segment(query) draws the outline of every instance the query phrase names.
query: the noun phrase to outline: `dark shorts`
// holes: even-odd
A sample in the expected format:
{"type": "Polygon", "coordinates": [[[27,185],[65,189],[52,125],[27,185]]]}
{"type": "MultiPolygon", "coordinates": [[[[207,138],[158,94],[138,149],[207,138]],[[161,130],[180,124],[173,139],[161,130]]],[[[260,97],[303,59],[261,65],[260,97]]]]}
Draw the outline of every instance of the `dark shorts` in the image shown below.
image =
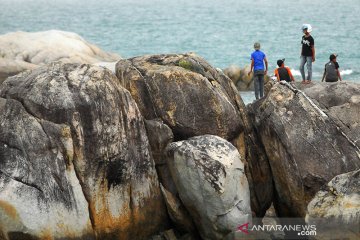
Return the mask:
{"type": "Polygon", "coordinates": [[[339,80],[337,79],[325,79],[325,82],[337,82],[339,80]]]}

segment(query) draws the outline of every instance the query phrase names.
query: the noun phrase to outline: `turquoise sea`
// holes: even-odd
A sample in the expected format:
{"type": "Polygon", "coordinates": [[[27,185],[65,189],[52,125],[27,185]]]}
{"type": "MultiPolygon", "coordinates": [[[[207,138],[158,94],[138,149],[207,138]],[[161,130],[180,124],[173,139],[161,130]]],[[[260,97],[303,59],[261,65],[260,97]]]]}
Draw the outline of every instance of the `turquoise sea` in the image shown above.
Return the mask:
{"type": "Polygon", "coordinates": [[[344,80],[360,82],[360,0],[287,0],[222,0],[109,0],[105,1],[87,0],[0,0],[0,34],[16,31],[41,31],[53,29],[75,32],[105,50],[118,53],[124,58],[145,54],[195,52],[203,57],[216,67],[224,68],[232,64],[243,66],[249,64],[249,59],[254,41],[260,41],[263,50],[267,55],[270,65],[271,72],[276,66],[276,60],[280,58],[286,58],[286,63],[293,71],[296,77],[300,80],[300,75],[298,70],[300,49],[300,40],[302,35],[301,26],[304,22],[312,24],[317,58],[314,64],[314,80],[320,79],[324,65],[328,60],[329,55],[334,52],[339,54],[338,59],[344,80]]]}

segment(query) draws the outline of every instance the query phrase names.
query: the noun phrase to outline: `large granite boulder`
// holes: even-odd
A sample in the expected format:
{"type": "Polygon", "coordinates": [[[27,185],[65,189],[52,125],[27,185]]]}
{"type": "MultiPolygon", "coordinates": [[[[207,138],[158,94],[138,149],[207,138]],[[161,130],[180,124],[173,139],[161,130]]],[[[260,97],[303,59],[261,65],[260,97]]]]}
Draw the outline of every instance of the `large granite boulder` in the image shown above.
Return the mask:
{"type": "Polygon", "coordinates": [[[254,90],[254,85],[252,77],[252,75],[249,76],[248,73],[250,71],[250,67],[248,66],[241,68],[240,67],[235,65],[231,65],[223,70],[224,74],[230,78],[233,82],[238,90],[241,91],[247,91],[254,90]]]}
{"type": "Polygon", "coordinates": [[[182,201],[194,220],[203,239],[222,239],[233,233],[241,223],[247,223],[251,221],[250,197],[249,188],[241,158],[238,151],[232,144],[217,136],[208,135],[204,135],[169,144],[167,148],[168,162],[169,168],[182,201]]]}
{"type": "Polygon", "coordinates": [[[116,74],[122,85],[128,89],[137,103],[141,112],[146,119],[154,119],[159,118],[173,130],[175,140],[183,140],[189,137],[210,134],[222,137],[234,144],[238,149],[245,164],[245,169],[249,182],[252,195],[252,208],[257,216],[263,216],[270,205],[272,200],[272,181],[270,167],[260,141],[254,132],[244,104],[234,84],[223,72],[216,69],[199,56],[190,53],[188,54],[170,54],[145,56],[121,60],[116,64],[116,74]]]}
{"type": "Polygon", "coordinates": [[[39,66],[55,61],[60,61],[66,63],[85,63],[108,62],[114,62],[121,58],[115,54],[104,52],[96,46],[87,42],[78,35],[74,33],[55,30],[49,30],[51,31],[37,32],[14,32],[5,34],[0,36],[0,83],[9,76],[11,76],[25,70],[33,69],[39,66]]]}
{"type": "MultiPolygon", "coordinates": [[[[334,120],[317,106],[314,102],[303,93],[285,82],[281,82],[274,85],[266,98],[248,106],[252,113],[254,125],[265,147],[272,171],[276,192],[274,204],[279,217],[305,217],[307,205],[321,187],[329,181],[336,175],[354,170],[360,167],[360,150],[345,132],[341,130],[334,120]]],[[[352,112],[343,112],[350,116],[352,112]]]]}
{"type": "Polygon", "coordinates": [[[360,232],[360,170],[358,170],[336,176],[322,189],[318,192],[308,205],[307,209],[306,222],[311,225],[316,225],[317,231],[317,239],[358,239],[360,232]]]}
{"type": "Polygon", "coordinates": [[[356,83],[346,82],[338,82],[334,83],[320,83],[306,88],[304,91],[309,97],[316,100],[319,104],[319,105],[336,123],[357,146],[360,147],[360,84],[356,83]]]}
{"type": "MultiPolygon", "coordinates": [[[[239,91],[254,91],[254,86],[253,75],[247,75],[250,70],[250,66],[246,66],[242,68],[239,68],[241,67],[235,65],[231,65],[223,70],[224,74],[228,76],[234,83],[236,87],[239,91]]],[[[264,78],[265,86],[270,80],[270,78],[267,74],[264,78]]]]}
{"type": "Polygon", "coordinates": [[[145,239],[163,228],[167,221],[166,208],[161,194],[153,160],[142,116],[129,92],[120,85],[117,78],[109,71],[99,67],[87,65],[53,63],[9,78],[0,86],[0,234],[11,239],[16,236],[22,239],[70,239],[145,239]]]}
{"type": "Polygon", "coordinates": [[[234,93],[230,91],[229,79],[212,67],[202,59],[193,54],[177,55],[172,55],[153,55],[121,60],[116,64],[116,74],[122,83],[131,93],[137,103],[142,114],[147,119],[161,118],[173,131],[176,139],[185,139],[192,136],[207,134],[213,134],[228,139],[232,139],[236,137],[242,128],[242,124],[238,107],[232,95],[234,93]]]}

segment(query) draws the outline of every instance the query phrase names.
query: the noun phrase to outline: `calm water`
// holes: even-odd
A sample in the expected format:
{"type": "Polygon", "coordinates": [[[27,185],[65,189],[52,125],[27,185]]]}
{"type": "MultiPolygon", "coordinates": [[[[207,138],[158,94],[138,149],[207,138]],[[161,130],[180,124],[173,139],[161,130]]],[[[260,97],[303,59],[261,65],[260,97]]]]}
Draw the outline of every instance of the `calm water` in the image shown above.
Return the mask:
{"type": "Polygon", "coordinates": [[[104,2],[93,0],[0,0],[0,34],[19,30],[26,31],[40,31],[55,29],[76,32],[89,41],[108,51],[115,52],[125,57],[157,53],[177,53],[193,51],[202,56],[216,67],[224,68],[232,64],[243,66],[249,64],[249,56],[252,51],[253,42],[260,41],[262,45],[262,50],[267,54],[271,70],[275,68],[277,59],[285,57],[287,65],[293,69],[295,74],[300,79],[298,70],[300,47],[300,41],[302,34],[300,28],[303,23],[309,23],[313,25],[313,36],[315,40],[317,59],[313,67],[315,80],[321,78],[323,66],[328,60],[330,53],[335,52],[339,54],[338,60],[344,79],[353,81],[360,82],[360,19],[358,15],[360,11],[360,0],[344,0],[340,1],[326,0],[290,0],[286,1],[282,0],[196,0],[108,0],[104,2]]]}

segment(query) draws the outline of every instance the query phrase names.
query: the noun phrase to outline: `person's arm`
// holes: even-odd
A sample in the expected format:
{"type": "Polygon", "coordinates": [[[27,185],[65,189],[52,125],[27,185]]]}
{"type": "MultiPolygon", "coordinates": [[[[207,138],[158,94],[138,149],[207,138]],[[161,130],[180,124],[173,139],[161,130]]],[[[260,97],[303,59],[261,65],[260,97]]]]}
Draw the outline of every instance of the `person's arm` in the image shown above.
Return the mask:
{"type": "Polygon", "coordinates": [[[268,62],[266,57],[265,56],[264,60],[266,68],[265,73],[264,71],[264,75],[266,75],[268,70],[268,62]]]}
{"type": "Polygon", "coordinates": [[[280,78],[278,73],[278,69],[275,69],[274,73],[276,77],[278,82],[280,81],[280,78]]]}
{"type": "Polygon", "coordinates": [[[251,61],[251,65],[250,70],[248,73],[248,75],[250,75],[253,69],[254,64],[254,60],[252,57],[251,61]]]}
{"type": "Polygon", "coordinates": [[[288,67],[286,68],[287,70],[291,80],[294,82],[295,82],[295,80],[290,69],[288,67]]]}
{"type": "Polygon", "coordinates": [[[338,62],[335,62],[335,66],[339,80],[342,81],[340,74],[339,66],[338,62]]]}
{"type": "Polygon", "coordinates": [[[311,48],[312,50],[312,62],[315,62],[315,47],[313,44],[311,48]]]}
{"type": "Polygon", "coordinates": [[[312,52],[312,62],[315,62],[315,45],[314,40],[311,36],[310,44],[312,52]]]}
{"type": "Polygon", "coordinates": [[[337,69],[337,74],[339,78],[340,81],[342,81],[342,80],[339,69],[337,69]]]}

